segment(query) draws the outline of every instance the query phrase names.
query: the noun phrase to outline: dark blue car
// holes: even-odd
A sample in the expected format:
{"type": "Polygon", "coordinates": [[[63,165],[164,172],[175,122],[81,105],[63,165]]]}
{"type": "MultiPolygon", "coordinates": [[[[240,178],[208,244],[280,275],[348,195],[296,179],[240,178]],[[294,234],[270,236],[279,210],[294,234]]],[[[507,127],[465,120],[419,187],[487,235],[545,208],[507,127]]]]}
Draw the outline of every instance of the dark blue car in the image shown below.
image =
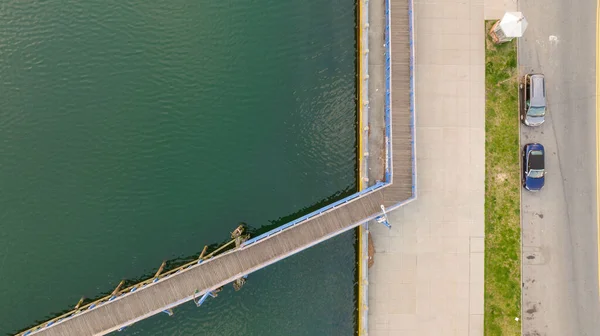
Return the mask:
{"type": "Polygon", "coordinates": [[[524,188],[531,191],[539,191],[544,186],[545,178],[545,165],[544,154],[545,156],[544,147],[538,143],[532,143],[524,145],[523,156],[523,170],[522,179],[524,188]]]}

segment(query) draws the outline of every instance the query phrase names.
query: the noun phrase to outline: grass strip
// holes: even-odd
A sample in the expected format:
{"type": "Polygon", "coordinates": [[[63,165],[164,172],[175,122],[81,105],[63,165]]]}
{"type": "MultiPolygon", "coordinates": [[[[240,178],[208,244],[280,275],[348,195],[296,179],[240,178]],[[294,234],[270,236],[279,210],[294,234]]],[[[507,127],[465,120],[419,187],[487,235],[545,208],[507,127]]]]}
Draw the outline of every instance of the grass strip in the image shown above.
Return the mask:
{"type": "Polygon", "coordinates": [[[521,329],[520,319],[521,305],[520,218],[520,183],[518,97],[518,78],[516,40],[495,46],[488,34],[494,21],[486,21],[485,78],[486,100],[486,137],[485,150],[486,154],[485,199],[485,310],[484,321],[485,335],[490,336],[520,335],[521,329]]]}

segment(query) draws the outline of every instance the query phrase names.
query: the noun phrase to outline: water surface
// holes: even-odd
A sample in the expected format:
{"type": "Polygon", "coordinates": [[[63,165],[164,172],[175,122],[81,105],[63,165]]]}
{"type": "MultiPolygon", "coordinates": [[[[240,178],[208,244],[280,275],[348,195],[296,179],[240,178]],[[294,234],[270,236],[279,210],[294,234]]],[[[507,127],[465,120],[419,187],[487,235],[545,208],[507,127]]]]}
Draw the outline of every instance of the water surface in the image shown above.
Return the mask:
{"type": "MultiPolygon", "coordinates": [[[[279,225],[305,212],[306,208],[355,189],[355,1],[190,0],[160,1],[28,1],[6,0],[0,8],[0,270],[0,333],[11,333],[73,306],[81,296],[93,297],[110,290],[123,278],[136,278],[155,271],[163,260],[194,255],[206,244],[223,242],[240,221],[254,228],[279,225]]],[[[145,335],[349,335],[354,326],[354,234],[349,233],[254,274],[241,292],[226,291],[199,309],[189,302],[171,317],[161,315],[133,326],[127,333],[145,335]]]]}

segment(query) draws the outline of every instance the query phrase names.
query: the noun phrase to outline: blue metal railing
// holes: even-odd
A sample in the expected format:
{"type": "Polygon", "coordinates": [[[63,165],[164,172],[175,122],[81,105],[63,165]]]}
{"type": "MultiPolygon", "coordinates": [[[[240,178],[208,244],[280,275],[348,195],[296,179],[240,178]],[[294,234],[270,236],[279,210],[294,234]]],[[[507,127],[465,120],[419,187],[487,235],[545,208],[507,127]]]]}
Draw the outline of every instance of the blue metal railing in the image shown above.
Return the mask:
{"type": "Polygon", "coordinates": [[[360,197],[364,196],[377,190],[385,186],[388,183],[380,182],[372,186],[361,191],[346,197],[331,204],[319,209],[299,218],[276,228],[244,242],[241,246],[247,246],[278,233],[284,230],[303,222],[316,216],[324,213],[331,210],[360,197]]]}
{"type": "Polygon", "coordinates": [[[385,181],[389,183],[393,182],[392,152],[391,139],[391,67],[390,24],[391,20],[390,11],[390,0],[385,0],[385,19],[386,21],[384,33],[385,49],[384,53],[385,57],[385,103],[384,107],[385,129],[385,152],[386,158],[385,177],[385,181]]]}
{"type": "Polygon", "coordinates": [[[414,15],[413,11],[414,5],[413,0],[408,0],[409,30],[410,59],[409,66],[410,66],[409,71],[410,80],[409,84],[410,96],[410,121],[411,141],[412,149],[411,153],[412,175],[412,199],[417,198],[417,178],[416,155],[416,124],[415,103],[415,60],[414,37],[414,15]]]}

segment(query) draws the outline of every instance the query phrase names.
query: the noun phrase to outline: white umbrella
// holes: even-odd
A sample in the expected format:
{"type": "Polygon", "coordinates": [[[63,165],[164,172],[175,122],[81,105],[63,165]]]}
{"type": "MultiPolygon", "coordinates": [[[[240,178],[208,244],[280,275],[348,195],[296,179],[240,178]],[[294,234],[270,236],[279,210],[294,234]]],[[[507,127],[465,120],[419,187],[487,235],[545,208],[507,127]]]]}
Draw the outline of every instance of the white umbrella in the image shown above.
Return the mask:
{"type": "Polygon", "coordinates": [[[506,12],[499,25],[501,29],[505,36],[511,38],[518,37],[522,37],[528,25],[527,21],[521,12],[506,12]]]}

